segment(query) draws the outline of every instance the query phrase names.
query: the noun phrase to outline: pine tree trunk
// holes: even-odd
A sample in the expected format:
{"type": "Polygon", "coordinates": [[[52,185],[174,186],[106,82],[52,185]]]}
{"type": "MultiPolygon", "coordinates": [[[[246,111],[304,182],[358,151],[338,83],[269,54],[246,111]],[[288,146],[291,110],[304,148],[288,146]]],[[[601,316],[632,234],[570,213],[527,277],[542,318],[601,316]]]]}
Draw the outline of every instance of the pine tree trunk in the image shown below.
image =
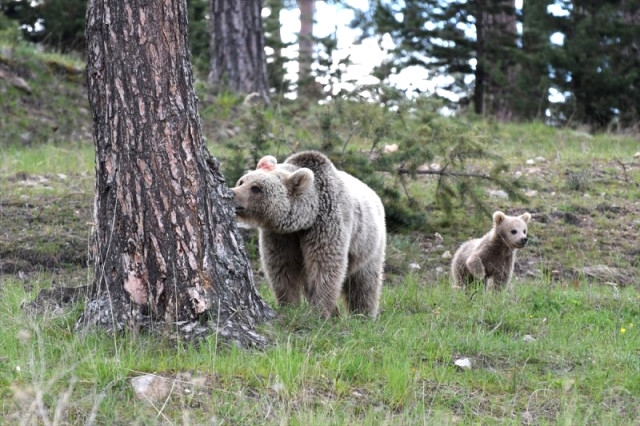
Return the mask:
{"type": "Polygon", "coordinates": [[[272,312],[255,290],[251,271],[236,225],[232,197],[214,159],[203,145],[188,51],[187,10],[185,0],[149,0],[134,6],[124,0],[89,0],[87,15],[87,63],[89,98],[93,114],[96,151],[96,185],[95,189],[93,258],[95,279],[93,294],[78,323],[79,328],[97,324],[111,331],[153,328],[175,331],[179,335],[204,335],[214,331],[243,345],[264,344],[264,339],[252,330],[256,324],[269,318],[272,312]]]}
{"type": "Polygon", "coordinates": [[[298,0],[300,15],[300,29],[298,46],[299,50],[299,55],[298,59],[299,67],[298,78],[299,90],[299,94],[304,96],[308,94],[313,95],[315,83],[311,71],[311,67],[313,60],[313,32],[315,8],[315,0],[298,0]]]}
{"type": "Polygon", "coordinates": [[[477,62],[482,65],[482,113],[494,117],[500,121],[510,121],[513,116],[512,91],[515,81],[513,51],[516,47],[516,25],[515,0],[491,0],[476,2],[479,6],[477,25],[478,42],[479,46],[477,62]]]}
{"type": "Polygon", "coordinates": [[[261,0],[210,0],[211,21],[210,38],[210,49],[211,65],[208,80],[211,85],[218,88],[228,88],[237,93],[246,95],[256,93],[263,99],[265,103],[269,103],[269,89],[267,81],[267,67],[264,49],[264,35],[261,14],[262,4],[261,0]]]}

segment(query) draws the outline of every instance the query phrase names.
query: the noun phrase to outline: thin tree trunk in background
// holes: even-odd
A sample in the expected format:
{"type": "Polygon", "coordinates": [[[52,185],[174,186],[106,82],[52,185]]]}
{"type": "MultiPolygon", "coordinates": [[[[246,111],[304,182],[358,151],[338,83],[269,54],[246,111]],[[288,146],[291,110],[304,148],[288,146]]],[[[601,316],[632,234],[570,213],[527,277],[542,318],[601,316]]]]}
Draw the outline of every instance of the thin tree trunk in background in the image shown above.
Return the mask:
{"type": "Polygon", "coordinates": [[[288,90],[285,78],[286,72],[284,65],[288,59],[283,56],[283,51],[284,45],[281,33],[280,14],[284,7],[284,0],[266,0],[266,6],[270,11],[270,15],[264,20],[265,34],[265,45],[273,49],[273,53],[270,58],[267,56],[267,71],[269,87],[275,90],[276,94],[281,96],[288,90]]]}
{"type": "MultiPolygon", "coordinates": [[[[496,118],[500,121],[510,121],[513,115],[511,103],[512,99],[511,94],[515,81],[513,51],[516,47],[516,40],[517,36],[516,27],[515,0],[492,0],[488,1],[478,1],[479,6],[478,21],[478,43],[482,38],[482,47],[477,50],[482,56],[482,67],[483,102],[482,113],[496,118]]],[[[481,61],[480,56],[477,63],[481,61]]]]}
{"type": "Polygon", "coordinates": [[[227,88],[237,93],[246,95],[256,93],[267,103],[269,102],[269,89],[267,81],[267,71],[266,58],[264,50],[265,45],[261,14],[262,6],[261,0],[210,0],[210,21],[211,25],[210,34],[210,56],[211,64],[208,79],[209,84],[219,89],[227,88]]]}
{"type": "Polygon", "coordinates": [[[483,2],[478,1],[478,8],[476,20],[476,58],[475,81],[473,97],[474,111],[476,114],[481,115],[484,113],[485,77],[486,62],[485,47],[486,42],[485,37],[484,12],[482,13],[483,2]]]}
{"type": "Polygon", "coordinates": [[[203,335],[213,331],[246,345],[263,344],[264,340],[253,331],[255,325],[271,316],[272,312],[256,292],[249,263],[239,238],[231,195],[218,168],[218,163],[203,146],[188,50],[187,8],[185,0],[151,0],[133,5],[124,0],[89,0],[87,15],[87,65],[89,98],[94,120],[94,139],[96,147],[96,185],[95,189],[93,257],[95,281],[93,294],[77,326],[99,325],[111,331],[146,328],[160,324],[180,335],[203,335]]]}
{"type": "Polygon", "coordinates": [[[302,95],[313,92],[315,86],[312,74],[313,52],[313,31],[315,8],[315,0],[298,0],[300,15],[300,29],[298,45],[299,51],[298,63],[299,61],[298,83],[299,87],[298,92],[302,95]]]}

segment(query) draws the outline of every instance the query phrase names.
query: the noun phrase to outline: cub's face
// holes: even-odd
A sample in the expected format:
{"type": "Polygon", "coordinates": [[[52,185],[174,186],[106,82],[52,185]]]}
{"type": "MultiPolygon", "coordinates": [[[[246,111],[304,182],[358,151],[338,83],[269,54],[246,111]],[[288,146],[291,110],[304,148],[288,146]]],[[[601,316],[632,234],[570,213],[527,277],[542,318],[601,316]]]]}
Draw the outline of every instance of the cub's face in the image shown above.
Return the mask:
{"type": "Polygon", "coordinates": [[[520,249],[526,246],[528,242],[528,223],[532,217],[529,213],[525,213],[519,216],[508,216],[498,210],[493,216],[494,224],[496,231],[502,240],[512,249],[520,249]]]}
{"type": "Polygon", "coordinates": [[[293,172],[283,168],[274,168],[270,170],[260,169],[247,173],[240,179],[232,190],[234,194],[234,202],[239,220],[252,226],[277,230],[283,227],[283,222],[289,223],[293,205],[297,202],[297,197],[312,188],[314,178],[312,172],[307,169],[300,169],[293,172]]]}

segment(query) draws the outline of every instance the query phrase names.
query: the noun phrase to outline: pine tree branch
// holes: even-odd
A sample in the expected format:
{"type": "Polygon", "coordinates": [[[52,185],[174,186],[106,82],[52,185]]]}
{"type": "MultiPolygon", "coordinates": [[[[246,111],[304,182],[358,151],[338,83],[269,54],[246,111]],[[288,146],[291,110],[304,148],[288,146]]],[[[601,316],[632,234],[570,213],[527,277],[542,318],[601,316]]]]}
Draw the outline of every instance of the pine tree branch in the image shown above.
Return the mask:
{"type": "Polygon", "coordinates": [[[478,178],[492,181],[497,182],[499,180],[489,175],[483,174],[460,172],[450,172],[445,170],[444,168],[440,170],[417,170],[413,172],[402,167],[397,169],[398,174],[402,175],[414,173],[418,175],[433,175],[447,177],[457,177],[474,178],[478,178]]]}

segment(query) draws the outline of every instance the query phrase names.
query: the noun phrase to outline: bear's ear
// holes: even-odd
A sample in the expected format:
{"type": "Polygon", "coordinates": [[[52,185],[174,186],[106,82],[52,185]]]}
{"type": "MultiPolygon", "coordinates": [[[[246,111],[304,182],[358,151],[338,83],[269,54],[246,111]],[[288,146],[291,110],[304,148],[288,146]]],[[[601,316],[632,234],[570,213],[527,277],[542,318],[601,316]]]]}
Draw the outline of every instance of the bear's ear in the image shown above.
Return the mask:
{"type": "Polygon", "coordinates": [[[526,223],[528,223],[530,221],[531,217],[530,213],[527,212],[523,214],[518,217],[526,223]]]}
{"type": "Polygon", "coordinates": [[[493,221],[495,225],[499,225],[506,217],[506,216],[503,212],[499,211],[495,211],[493,214],[493,221]]]}
{"type": "Polygon", "coordinates": [[[310,169],[304,168],[300,168],[287,177],[285,182],[288,188],[291,195],[297,195],[306,191],[313,185],[314,181],[314,177],[313,173],[310,169]]]}
{"type": "Polygon", "coordinates": [[[257,170],[272,171],[276,168],[277,163],[277,159],[274,156],[268,155],[260,159],[258,163],[256,168],[257,170]]]}

